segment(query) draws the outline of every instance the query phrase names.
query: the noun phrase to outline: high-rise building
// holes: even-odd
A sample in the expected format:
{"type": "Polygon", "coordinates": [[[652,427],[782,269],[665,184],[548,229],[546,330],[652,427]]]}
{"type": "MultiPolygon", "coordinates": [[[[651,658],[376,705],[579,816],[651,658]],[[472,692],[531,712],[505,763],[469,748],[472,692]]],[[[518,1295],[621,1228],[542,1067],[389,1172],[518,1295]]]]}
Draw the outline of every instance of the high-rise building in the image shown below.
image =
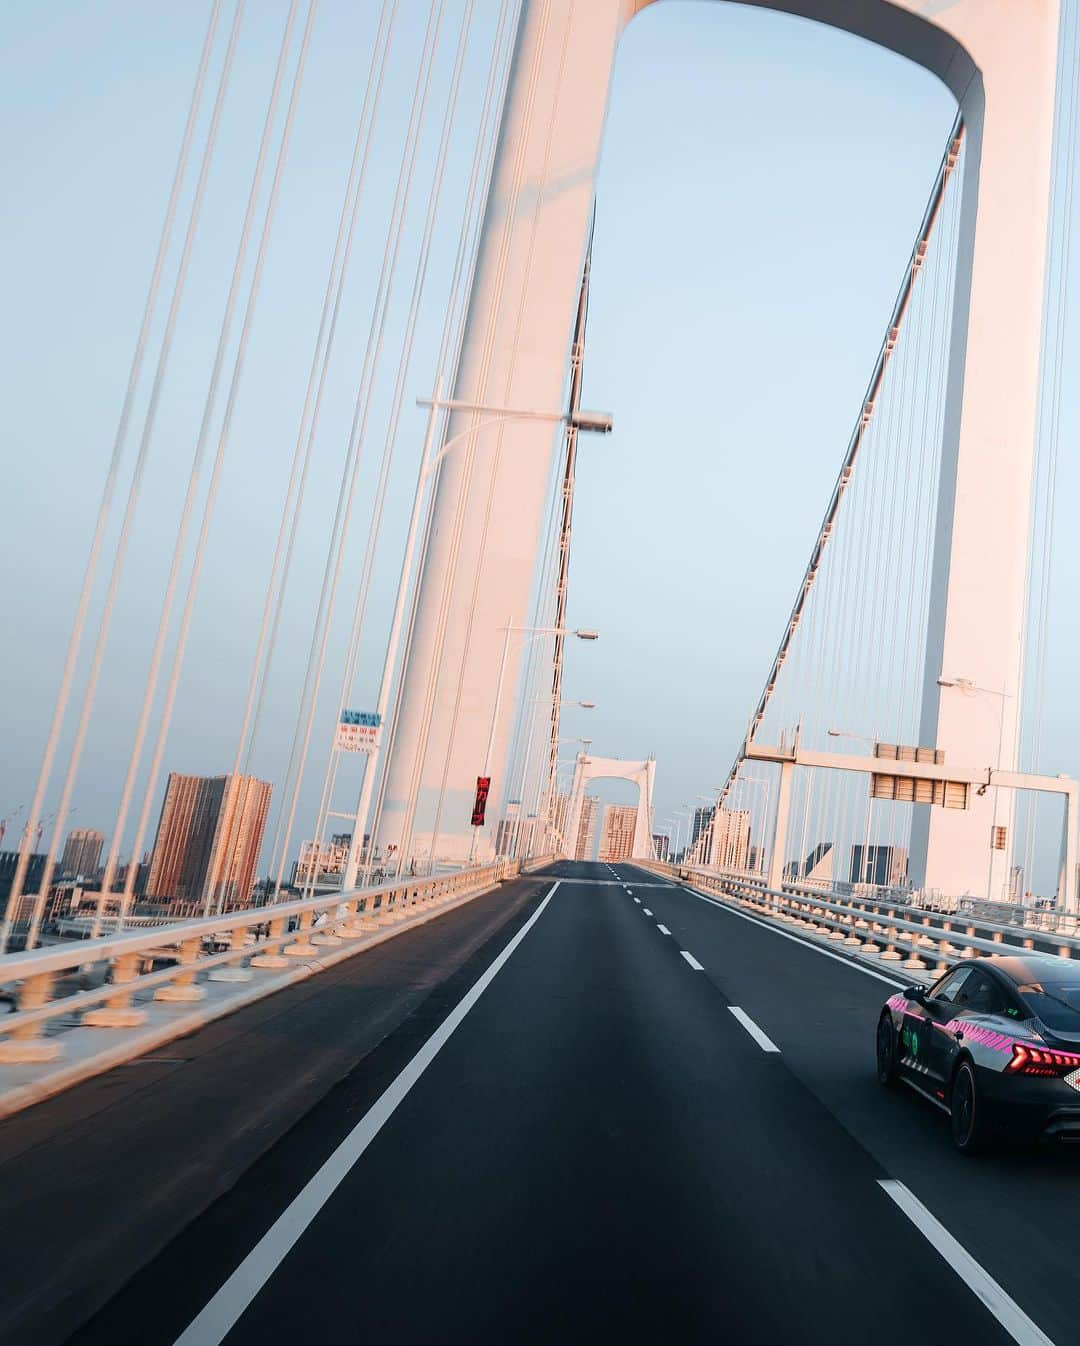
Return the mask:
{"type": "MultiPolygon", "coordinates": [[[[23,883],[23,897],[15,917],[20,920],[24,915],[28,920],[32,904],[25,901],[28,894],[38,894],[44,873],[46,857],[45,853],[31,853],[28,858],[28,862],[23,883]]],[[[6,911],[19,859],[19,849],[0,852],[0,914],[6,911]]]]}
{"type": "Polygon", "coordinates": [[[74,878],[83,877],[90,878],[94,876],[99,868],[104,841],[104,833],[93,829],[77,828],[69,832],[65,845],[60,866],[61,875],[74,878]]]}
{"type": "Polygon", "coordinates": [[[707,853],[703,858],[705,863],[716,869],[743,871],[750,867],[749,860],[751,828],[750,814],[748,810],[730,810],[722,808],[716,810],[712,819],[711,840],[706,842],[707,853]]]}
{"type": "Polygon", "coordinates": [[[519,800],[509,800],[506,806],[506,813],[497,825],[496,834],[496,854],[501,857],[513,855],[513,847],[516,833],[521,827],[521,805],[519,800]]]}
{"type": "Polygon", "coordinates": [[[670,837],[666,834],[653,834],[652,839],[656,860],[663,862],[667,860],[669,853],[671,841],[670,837]]]}
{"type": "Polygon", "coordinates": [[[688,844],[688,849],[693,850],[702,834],[706,832],[713,818],[715,806],[710,805],[696,807],[693,814],[690,837],[688,844]]]}
{"type": "Polygon", "coordinates": [[[850,882],[889,887],[901,886],[907,878],[908,854],[906,848],[877,844],[868,845],[854,844],[851,849],[850,882]]]}
{"type": "Polygon", "coordinates": [[[804,860],[788,861],[784,867],[784,879],[810,886],[828,886],[833,881],[833,846],[831,842],[823,841],[818,843],[804,860]]]}
{"type": "Polygon", "coordinates": [[[574,860],[592,860],[595,846],[599,800],[597,796],[585,794],[582,800],[580,819],[574,850],[574,860]]]}
{"type": "Polygon", "coordinates": [[[637,818],[637,806],[613,805],[604,807],[598,860],[610,863],[626,859],[632,855],[637,818]]]}
{"type": "Polygon", "coordinates": [[[249,902],[269,807],[271,784],[245,775],[201,777],[170,773],[152,855],[147,892],[152,897],[211,903],[215,906],[243,905],[249,902]]]}

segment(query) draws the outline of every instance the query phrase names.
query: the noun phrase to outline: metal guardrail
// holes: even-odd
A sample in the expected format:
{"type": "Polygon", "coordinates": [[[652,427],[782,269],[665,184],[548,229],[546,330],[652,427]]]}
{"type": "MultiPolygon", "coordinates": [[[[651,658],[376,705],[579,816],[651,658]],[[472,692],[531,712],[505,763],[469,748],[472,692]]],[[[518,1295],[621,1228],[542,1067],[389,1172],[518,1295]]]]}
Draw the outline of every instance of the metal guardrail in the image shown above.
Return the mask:
{"type": "Polygon", "coordinates": [[[266,975],[268,993],[283,970],[439,905],[482,891],[529,868],[542,867],[544,858],[525,865],[513,860],[424,879],[406,878],[349,893],[339,892],[185,921],[153,929],[41,947],[0,957],[0,986],[11,989],[18,1006],[15,1012],[0,1016],[0,1063],[21,1065],[54,1062],[63,1057],[63,1034],[46,1030],[63,1027],[138,1029],[147,1020],[146,999],[189,1007],[206,996],[205,981],[250,982],[266,975]]]}
{"type": "MultiPolygon", "coordinates": [[[[803,928],[869,958],[898,963],[913,972],[944,971],[954,963],[981,953],[999,954],[1014,950],[1037,950],[1065,957],[1080,957],[1080,942],[1075,919],[1058,914],[1054,929],[983,920],[966,914],[932,911],[902,903],[865,897],[838,900],[815,889],[792,885],[778,891],[732,876],[651,861],[642,867],[676,877],[698,889],[755,908],[767,917],[803,928]]],[[[1032,911],[1032,917],[1043,917],[1051,913],[1032,911]]]]}

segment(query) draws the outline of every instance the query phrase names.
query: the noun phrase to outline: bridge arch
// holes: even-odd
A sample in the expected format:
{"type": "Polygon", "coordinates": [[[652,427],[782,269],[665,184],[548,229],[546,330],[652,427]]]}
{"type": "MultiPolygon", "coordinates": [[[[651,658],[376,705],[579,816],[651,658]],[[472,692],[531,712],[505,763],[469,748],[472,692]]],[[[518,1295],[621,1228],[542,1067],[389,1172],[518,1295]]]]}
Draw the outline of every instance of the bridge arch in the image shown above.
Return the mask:
{"type": "Polygon", "coordinates": [[[591,754],[581,753],[576,760],[568,808],[564,847],[569,854],[572,838],[575,842],[579,832],[585,790],[591,782],[599,780],[623,780],[636,785],[638,789],[637,812],[631,859],[649,859],[653,857],[652,834],[653,799],[656,763],[654,759],[636,760],[597,757],[591,754]]]}
{"type": "MultiPolygon", "coordinates": [[[[1035,435],[1059,0],[1028,0],[1022,5],[961,0],[749,0],[754,5],[829,24],[910,58],[939,77],[957,98],[968,138],[931,599],[921,737],[964,765],[1015,765],[1030,498],[1035,435]],[[970,698],[947,696],[936,681],[944,673],[1004,692],[1001,722],[990,724],[970,698]]],[[[588,226],[612,68],[621,31],[651,0],[525,0],[454,395],[462,400],[532,408],[558,406],[563,387],[568,341],[588,226]]],[[[480,432],[470,453],[446,460],[435,497],[431,541],[419,584],[412,659],[403,679],[400,722],[377,841],[424,848],[432,840],[424,810],[430,783],[446,774],[445,828],[438,848],[445,858],[463,858],[470,850],[469,810],[496,697],[501,627],[525,618],[553,445],[549,430],[525,425],[480,432]],[[412,836],[402,837],[412,779],[422,781],[412,836]],[[449,675],[431,684],[438,648],[449,675]]],[[[947,892],[985,885],[990,797],[967,812],[941,810],[913,840],[912,876],[947,892]]],[[[510,724],[505,704],[492,755],[492,816],[498,816],[510,724]]],[[[469,423],[460,413],[447,427],[455,435],[469,423]]]]}

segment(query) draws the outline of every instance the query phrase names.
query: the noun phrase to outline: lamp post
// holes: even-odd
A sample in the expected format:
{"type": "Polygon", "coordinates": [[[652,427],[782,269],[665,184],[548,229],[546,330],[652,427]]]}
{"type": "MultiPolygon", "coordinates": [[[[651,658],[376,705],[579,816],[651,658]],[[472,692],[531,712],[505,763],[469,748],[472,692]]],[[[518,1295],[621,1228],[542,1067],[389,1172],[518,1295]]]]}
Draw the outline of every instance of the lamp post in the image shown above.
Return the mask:
{"type": "MultiPolygon", "coordinates": [[[[490,781],[491,762],[500,709],[511,635],[524,634],[531,640],[544,635],[566,636],[570,634],[583,641],[596,641],[599,637],[599,632],[591,628],[537,627],[516,625],[511,620],[503,629],[504,639],[488,738],[481,777],[490,781]]],[[[483,823],[474,823],[468,859],[470,865],[474,862],[478,835],[483,823]]]]}
{"type": "MultiPolygon", "coordinates": [[[[865,818],[865,831],[863,847],[863,865],[861,869],[861,881],[870,884],[872,872],[870,856],[870,841],[872,822],[873,795],[872,790],[868,790],[865,818]]],[[[848,731],[829,728],[826,733],[831,737],[848,739],[876,746],[877,739],[848,731]]]]}
{"type": "MultiPolygon", "coordinates": [[[[352,837],[343,875],[343,891],[354,887],[381,747],[381,725],[386,716],[397,658],[424,498],[428,481],[448,454],[491,425],[522,421],[543,421],[573,425],[578,430],[609,434],[614,426],[611,414],[593,411],[561,412],[534,411],[443,399],[441,379],[431,399],[417,399],[417,405],[428,407],[429,414],[414,493],[409,525],[377,704],[380,728],[380,735],[366,762],[355,817],[352,837]],[[459,411],[476,413],[487,418],[449,438],[437,452],[433,453],[437,423],[440,411],[459,411]]],[[[373,826],[365,864],[365,875],[369,868],[375,839],[373,826]]],[[[405,859],[399,847],[398,870],[405,859]]]]}
{"type": "MultiPolygon", "coordinates": [[[[528,737],[526,751],[521,774],[519,811],[516,823],[513,827],[509,853],[511,857],[516,856],[520,844],[523,815],[522,810],[524,806],[535,739],[535,735],[530,733],[528,737]]],[[[540,791],[543,783],[541,778],[537,783],[532,816],[533,820],[533,838],[535,842],[536,823],[538,820],[540,791]]],[[[595,708],[595,703],[582,701],[563,702],[559,704],[573,704],[589,709],[595,708]]],[[[538,698],[533,701],[533,705],[545,702],[547,698],[538,698]]]]}
{"type": "MultiPolygon", "coordinates": [[[[761,844],[758,857],[758,872],[764,875],[764,842],[768,825],[770,794],[770,782],[753,778],[739,778],[738,785],[761,788],[764,793],[764,805],[761,835],[761,844]]],[[[752,841],[752,828],[751,830],[751,843],[752,841]]],[[[749,854],[747,860],[749,867],[749,854]]]]}

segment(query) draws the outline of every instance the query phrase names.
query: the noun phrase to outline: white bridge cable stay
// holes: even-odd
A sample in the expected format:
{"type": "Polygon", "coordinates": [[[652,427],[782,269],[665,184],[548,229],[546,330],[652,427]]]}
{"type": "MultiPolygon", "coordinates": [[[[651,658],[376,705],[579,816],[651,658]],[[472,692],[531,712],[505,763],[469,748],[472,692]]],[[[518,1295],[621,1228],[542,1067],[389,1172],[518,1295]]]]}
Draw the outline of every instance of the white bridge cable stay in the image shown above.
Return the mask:
{"type": "MultiPolygon", "coordinates": [[[[172,617],[173,606],[186,553],[188,534],[202,480],[203,469],[236,307],[241,292],[250,237],[257,211],[262,179],[273,136],[278,104],[288,62],[299,1],[292,0],[287,14],[258,149],[197,438],[193,451],[187,491],[183,502],[142,701],[101,889],[93,934],[97,933],[113,881],[121,842],[151,714],[172,617]]],[[[168,731],[171,706],[199,576],[201,557],[216,498],[216,487],[227,443],[227,423],[222,429],[204,505],[203,525],[191,562],[189,585],[172,660],[170,679],[147,786],[147,801],[152,798],[154,778],[168,731]]],[[[271,228],[281,174],[276,172],[273,189],[264,214],[262,247],[271,228]]],[[[129,904],[137,866],[130,864],[120,912],[129,904]]],[[[139,821],[133,855],[138,855],[149,814],[149,801],[139,821]]],[[[244,345],[234,353],[231,398],[243,363],[244,345]]],[[[261,276],[256,271],[249,290],[248,309],[250,314],[261,276]]],[[[279,148],[279,170],[288,144],[288,122],[279,148]]],[[[294,93],[303,74],[302,59],[294,75],[294,93]]],[[[312,2],[304,48],[316,4],[312,2]]]]}
{"type": "MultiPolygon", "coordinates": [[[[477,606],[486,553],[496,487],[505,443],[506,425],[497,427],[477,556],[450,721],[449,740],[444,758],[438,800],[432,834],[432,844],[439,831],[464,691],[465,675],[475,626],[477,606]]],[[[536,189],[531,226],[525,253],[524,275],[530,276],[541,209],[549,183],[551,149],[557,119],[552,118],[548,126],[544,156],[536,189]]],[[[514,323],[508,370],[503,384],[495,393],[503,405],[511,403],[514,373],[524,325],[524,312],[527,289],[523,286],[514,323]]],[[[430,732],[429,714],[422,751],[418,756],[419,767],[411,790],[402,846],[403,855],[410,849],[420,780],[430,732]]],[[[563,84],[570,27],[566,24],[553,93],[557,102],[563,84]]],[[[496,804],[507,797],[504,780],[491,803],[496,804]]],[[[514,200],[518,200],[520,159],[515,166],[514,200]]],[[[513,213],[507,211],[504,240],[508,244],[513,213]]],[[[488,397],[488,371],[485,367],[481,385],[488,397]]],[[[545,30],[551,9],[545,4],[543,25],[545,30]]],[[[473,828],[472,860],[479,830],[473,828]]],[[[499,312],[498,295],[491,311],[499,312]]],[[[489,339],[495,334],[491,327],[489,339]]]]}
{"type": "MultiPolygon", "coordinates": [[[[416,751],[411,767],[396,866],[397,873],[410,853],[419,788],[429,749],[432,714],[445,656],[448,617],[458,566],[458,558],[477,449],[474,435],[462,447],[461,482],[451,529],[450,551],[436,616],[433,657],[428,669],[416,751]]],[[[512,231],[512,219],[508,213],[503,225],[496,264],[491,313],[498,313],[507,269],[512,231]]],[[[458,682],[459,694],[455,699],[433,832],[438,828],[460,705],[460,686],[469,643],[467,632],[458,682]]],[[[484,400],[490,395],[488,384],[496,334],[494,321],[489,324],[481,357],[477,386],[484,400]]],[[[534,104],[539,77],[541,41],[529,73],[525,104],[529,111],[534,104]]],[[[516,200],[522,188],[525,146],[523,142],[515,159],[511,180],[511,197],[516,200]]],[[[387,777],[384,772],[376,821],[380,820],[384,806],[387,777]]],[[[545,2],[540,21],[541,34],[546,32],[551,6],[545,2]]],[[[410,646],[415,628],[416,601],[410,622],[409,642],[410,646]]],[[[428,530],[425,536],[424,565],[430,534],[428,530]]]]}
{"type": "MultiPolygon", "coordinates": [[[[373,569],[379,542],[407,382],[412,363],[415,339],[427,282],[432,245],[439,216],[448,153],[455,128],[462,76],[471,35],[475,0],[466,0],[461,22],[417,258],[377,480],[361,568],[335,718],[335,728],[351,696],[363,643],[373,569]]],[[[316,855],[321,851],[341,755],[334,741],[328,753],[315,829],[316,855]]],[[[362,843],[363,822],[357,826],[362,835],[355,842],[362,843]]],[[[314,869],[309,877],[309,885],[315,885],[314,869]]],[[[371,765],[365,757],[365,774],[371,765]]]]}
{"type": "MultiPolygon", "coordinates": [[[[1080,11],[1074,2],[1062,7],[1057,70],[1053,170],[1051,180],[1048,253],[1042,335],[1042,367],[1028,567],[1019,756],[1024,769],[1035,773],[1043,769],[1042,754],[1048,645],[1050,636],[1050,591],[1054,550],[1065,343],[1071,273],[1071,253],[1078,122],[1080,118],[1080,11]]],[[[1042,795],[1024,794],[1018,802],[1017,836],[1024,832],[1020,853],[1026,884],[1033,884],[1042,795]]]]}
{"type": "MultiPolygon", "coordinates": [[[[221,11],[220,0],[214,1],[205,35],[122,406],[46,744],[3,921],[0,927],[0,954],[7,949],[11,923],[18,906],[69,699],[97,569],[169,249],[221,11]]],[[[244,0],[238,0],[228,37],[177,268],[122,520],[66,773],[28,938],[31,948],[48,893],[93,706],[133,520],[135,516],[157,410],[183,294],[243,14],[244,0]]]]}
{"type": "Polygon", "coordinates": [[[411,198],[418,145],[425,122],[440,29],[445,6],[444,0],[434,0],[429,12],[395,192],[386,233],[377,286],[349,432],[336,511],[325,566],[305,678],[293,738],[291,782],[287,776],[273,852],[275,895],[280,892],[307,760],[342,567],[356,493],[363,442],[375,379],[378,371],[390,302],[393,295],[405,219],[411,198]]]}
{"type": "Polygon", "coordinates": [[[265,597],[232,771],[248,773],[258,736],[267,689],[275,655],[285,595],[287,591],[322,403],[367,176],[371,149],[399,0],[383,0],[377,31],[372,50],[321,311],[265,597]]]}
{"type": "MultiPolygon", "coordinates": [[[[512,47],[521,0],[503,0],[494,41],[457,247],[436,369],[435,388],[436,398],[454,379],[460,354],[466,308],[475,270],[483,206],[493,167],[497,128],[507,85],[512,47]],[[447,362],[453,348],[449,378],[447,362]],[[512,9],[514,17],[508,28],[507,24],[512,9]]],[[[445,447],[430,460],[430,485],[425,484],[425,464],[421,457],[416,483],[410,532],[414,538],[423,511],[419,558],[415,576],[410,574],[408,545],[402,561],[393,616],[384,656],[378,708],[384,723],[384,762],[393,755],[400,717],[404,673],[409,664],[417,614],[416,594],[432,524],[431,502],[438,487],[445,447]],[[396,642],[408,603],[407,629],[400,656],[401,675],[396,679],[396,642]],[[393,706],[388,720],[385,714],[393,694],[393,706]]],[[[387,777],[385,769],[379,776],[370,830],[372,842],[364,861],[364,882],[372,870],[374,844],[383,810],[387,777]]],[[[353,838],[353,851],[361,845],[370,805],[362,796],[356,827],[360,835],[353,838]]],[[[445,412],[437,412],[432,427],[432,445],[443,445],[445,412]]],[[[476,425],[469,432],[469,438],[482,426],[476,425]]],[[[356,864],[354,856],[350,856],[350,867],[356,864]]],[[[369,780],[365,774],[365,795],[369,780]]],[[[468,440],[462,451],[468,453],[468,440]]]]}
{"type": "MultiPolygon", "coordinates": [[[[390,470],[411,363],[416,326],[425,287],[448,150],[455,123],[457,96],[473,19],[473,3],[469,0],[464,14],[452,76],[450,101],[437,154],[435,176],[416,273],[376,494],[376,502],[365,555],[338,712],[354,694],[359,671],[365,619],[390,470]]],[[[436,364],[435,396],[441,398],[447,354],[458,345],[467,296],[478,237],[478,187],[486,187],[509,55],[507,22],[512,0],[503,0],[488,58],[483,101],[473,141],[473,152],[436,364]]],[[[443,439],[434,432],[446,413],[433,406],[423,449],[419,455],[411,511],[376,699],[376,711],[381,725],[386,721],[398,660],[398,649],[406,606],[413,591],[413,559],[417,534],[423,532],[425,551],[431,497],[429,479],[436,482],[444,451],[434,452],[443,439]]],[[[362,854],[378,769],[378,751],[363,757],[359,790],[344,877],[345,886],[351,886],[362,854]]],[[[318,820],[316,846],[320,853],[341,757],[335,746],[331,751],[318,820]]],[[[364,855],[365,873],[370,870],[372,851],[364,855]]],[[[390,743],[394,725],[380,729],[390,743]]]]}
{"type": "MultiPolygon", "coordinates": [[[[718,795],[719,816],[713,830],[742,868],[762,868],[778,803],[774,767],[745,758],[748,744],[791,747],[797,731],[804,747],[836,747],[869,755],[876,740],[917,745],[921,710],[931,561],[936,523],[936,488],[941,469],[947,365],[952,327],[956,257],[962,196],[963,125],[958,120],[951,132],[853,432],[779,647],[738,755],[718,795]]],[[[833,771],[813,772],[800,768],[794,774],[787,847],[803,862],[829,844],[834,866],[849,844],[868,845],[872,828],[897,848],[907,844],[912,805],[890,804],[875,825],[864,776],[833,771]]]]}

